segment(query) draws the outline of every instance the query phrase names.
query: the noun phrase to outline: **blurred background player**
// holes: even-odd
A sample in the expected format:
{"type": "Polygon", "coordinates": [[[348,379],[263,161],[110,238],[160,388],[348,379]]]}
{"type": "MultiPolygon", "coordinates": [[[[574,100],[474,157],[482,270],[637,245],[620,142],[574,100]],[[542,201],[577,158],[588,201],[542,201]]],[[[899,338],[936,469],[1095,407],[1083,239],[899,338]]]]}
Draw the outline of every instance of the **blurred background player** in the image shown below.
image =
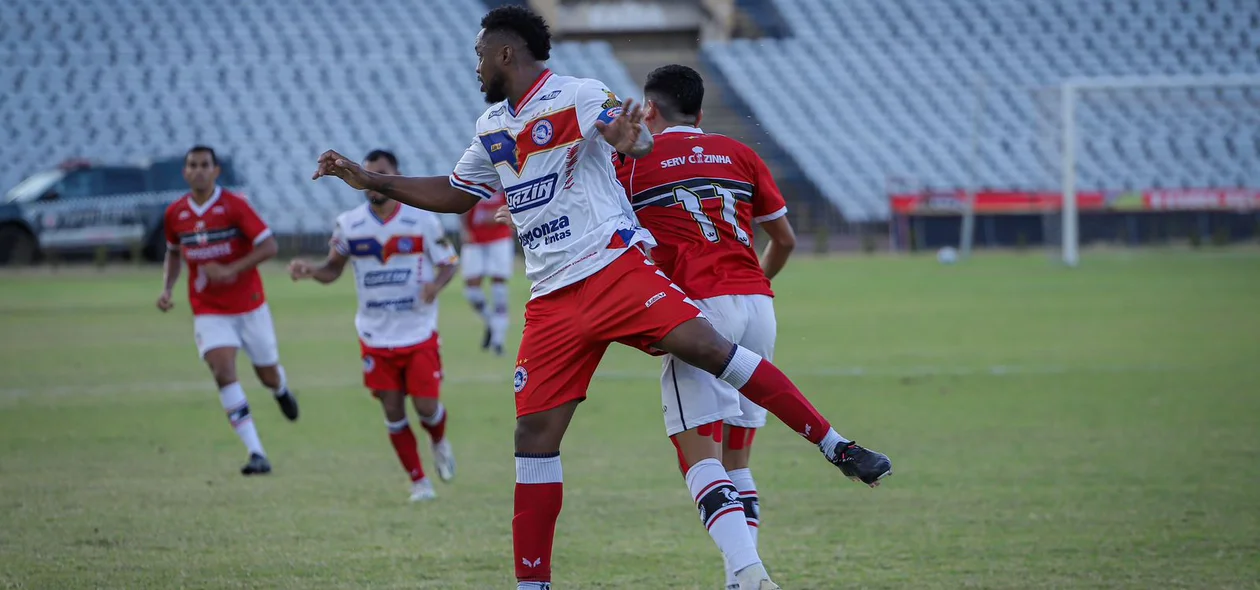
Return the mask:
{"type": "Polygon", "coordinates": [[[505,194],[500,190],[490,199],[479,202],[469,211],[461,215],[464,229],[460,255],[462,272],[465,280],[465,297],[486,324],[482,345],[482,349],[492,349],[496,355],[502,355],[507,328],[509,324],[508,307],[509,292],[507,282],[513,273],[515,246],[515,237],[511,227],[495,222],[495,214],[498,208],[506,205],[505,194]],[[482,285],[485,277],[490,279],[490,304],[488,305],[482,285]]]}
{"type": "MultiPolygon", "coordinates": [[[[422,426],[430,436],[437,472],[444,482],[454,478],[455,458],[446,434],[447,412],[439,397],[442,374],[438,330],[438,295],[455,275],[457,259],[435,214],[409,207],[370,190],[364,192],[367,202],[338,216],[328,257],[317,265],[301,259],[292,261],[289,268],[292,280],[313,279],[326,285],[339,279],[347,262],[353,259],[359,303],[355,321],[361,345],[365,384],[382,404],[391,443],[412,482],[411,501],[422,501],[436,497],[432,484],[424,473],[416,439],[407,419],[405,399],[410,396],[422,426]]],[[[391,152],[376,150],[368,154],[363,163],[364,169],[387,175],[398,175],[397,159],[391,152]]]]}
{"type": "MultiPolygon", "coordinates": [[[[552,39],[545,20],[527,8],[510,5],[491,10],[482,20],[476,46],[478,74],[489,110],[477,120],[477,135],[448,177],[401,177],[370,172],[331,149],[321,155],[313,178],[336,176],[355,188],[374,190],[401,202],[435,212],[464,213],[499,190],[505,190],[512,221],[525,248],[527,272],[533,283],[514,380],[518,416],[515,437],[517,476],[513,524],[514,559],[519,590],[550,589],[552,548],[563,496],[563,476],[559,454],[562,438],[607,347],[614,341],[646,351],[666,351],[715,375],[763,405],[814,445],[842,472],[873,487],[892,471],[888,457],[845,440],[777,367],[754,352],[731,342],[713,329],[682,290],[647,260],[641,247],[654,245],[651,236],[640,227],[611,166],[614,154],[640,159],[652,151],[652,138],[632,100],[622,104],[600,81],[553,74],[546,66],[552,39]]],[[[741,590],[775,590],[749,535],[741,502],[708,437],[701,438],[694,427],[674,440],[685,460],[694,462],[685,475],[704,525],[737,572],[741,590]]],[[[697,420],[697,427],[738,414],[738,399],[732,396],[717,412],[697,420]]],[[[691,389],[679,395],[705,395],[691,389]]]]}
{"type": "Polygon", "coordinates": [[[180,258],[186,260],[189,269],[188,290],[198,352],[210,369],[218,387],[221,404],[233,428],[250,453],[247,464],[240,471],[245,475],[270,473],[271,466],[252,419],[248,400],[236,374],[237,349],[244,348],[259,379],[273,394],[284,416],[291,421],[298,420],[298,402],[288,387],[284,368],[280,365],[276,335],[257,265],[275,256],[278,247],[272,233],[244,197],[222,189],[216,183],[220,170],[214,149],[199,145],[186,152],[183,174],[192,191],[172,203],[165,212],[164,227],[168,249],[165,258],[163,288],[156,305],[163,313],[172,309],[172,290],[180,273],[180,258]]]}
{"type": "MultiPolygon", "coordinates": [[[[699,73],[683,65],[668,65],[650,72],[643,93],[648,106],[645,122],[654,136],[655,146],[649,157],[619,162],[618,174],[641,224],[651,232],[658,244],[651,251],[652,259],[691,297],[720,334],[768,360],[772,361],[777,327],[770,281],[785,265],[795,245],[795,234],[786,217],[786,204],[767,166],[751,148],[729,137],[704,133],[700,128],[704,83],[699,73]],[[759,263],[753,244],[754,224],[759,224],[770,238],[759,263]]],[[[683,397],[682,390],[713,390],[716,395],[739,396],[740,415],[724,419],[722,462],[742,501],[749,530],[755,544],[759,525],[759,500],[748,462],[756,429],[766,425],[766,411],[714,376],[668,355],[663,362],[662,393],[667,431],[671,436],[687,428],[687,417],[711,413],[704,407],[684,407],[684,401],[709,399],[703,396],[683,397]]],[[[726,569],[728,589],[739,589],[733,571],[726,569]]]]}

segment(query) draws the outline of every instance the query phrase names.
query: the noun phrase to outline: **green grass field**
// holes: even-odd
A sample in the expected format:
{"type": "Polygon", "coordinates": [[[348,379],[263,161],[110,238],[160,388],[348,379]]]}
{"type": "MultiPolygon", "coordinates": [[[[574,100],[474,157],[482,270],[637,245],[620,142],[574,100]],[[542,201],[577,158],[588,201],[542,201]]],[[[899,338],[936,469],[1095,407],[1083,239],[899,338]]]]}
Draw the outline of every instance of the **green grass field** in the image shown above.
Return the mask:
{"type": "MultiPolygon", "coordinates": [[[[1056,268],[1039,255],[994,254],[951,268],[927,258],[801,258],[777,282],[780,334],[777,360],[846,435],[891,455],[897,473],[876,491],[846,481],[812,448],[776,422],[759,437],[754,462],[763,504],[762,554],[785,590],[856,588],[1260,588],[1260,251],[1096,253],[1075,270],[1056,268]]],[[[456,288],[444,293],[442,325],[452,437],[462,470],[435,503],[411,506],[376,403],[363,392],[353,323],[353,285],[290,284],[276,265],[265,272],[285,365],[304,406],[300,422],[287,424],[252,376],[244,381],[276,472],[248,481],[236,473],[245,453],[223,418],[209,374],[196,357],[186,300],[168,316],[154,310],[160,271],[155,268],[7,273],[0,280],[0,588],[427,588],[487,590],[513,588],[510,531],[513,458],[512,358],[490,358],[477,348],[481,331],[456,288]]],[[[661,424],[656,359],[617,349],[606,360],[563,448],[567,492],[555,557],[557,590],[632,588],[719,589],[721,558],[698,522],[661,424]]],[[[526,290],[517,282],[516,319],[526,290]]]]}

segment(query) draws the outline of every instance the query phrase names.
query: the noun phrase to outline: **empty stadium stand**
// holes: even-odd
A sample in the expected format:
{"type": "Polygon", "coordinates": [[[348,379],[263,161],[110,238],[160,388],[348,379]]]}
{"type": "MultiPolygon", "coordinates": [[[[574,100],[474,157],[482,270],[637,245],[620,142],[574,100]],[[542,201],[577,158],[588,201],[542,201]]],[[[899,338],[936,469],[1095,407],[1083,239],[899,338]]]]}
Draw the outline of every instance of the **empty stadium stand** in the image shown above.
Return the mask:
{"type": "MultiPolygon", "coordinates": [[[[324,149],[335,148],[355,158],[378,146],[395,151],[409,174],[446,174],[472,139],[475,119],[485,108],[475,75],[473,44],[485,6],[478,0],[383,0],[355,7],[354,25],[344,25],[340,10],[316,10],[301,0],[188,3],[177,0],[29,0],[8,5],[0,43],[0,83],[6,90],[3,105],[0,190],[7,190],[27,175],[72,157],[114,162],[177,154],[200,142],[230,155],[260,211],[281,232],[325,232],[335,213],[358,202],[358,195],[336,182],[310,182],[314,159],[324,149]]],[[[636,87],[605,42],[562,43],[554,47],[551,65],[559,72],[602,79],[617,93],[635,95],[636,87]]]]}
{"type": "MultiPolygon", "coordinates": [[[[753,113],[851,222],[888,218],[887,188],[894,181],[909,181],[926,188],[1056,189],[1058,153],[1054,87],[1067,77],[1104,76],[1260,74],[1260,1],[1238,0],[772,0],[790,30],[788,38],[745,40],[705,45],[706,59],[719,68],[753,113]],[[969,158],[973,129],[979,129],[979,164],[972,170],[969,158]],[[981,104],[978,127],[970,116],[975,104],[981,104]]],[[[1084,97],[1080,107],[1079,186],[1097,189],[1129,189],[1168,186],[1260,186],[1260,88],[1228,90],[1115,92],[1084,97]]]]}

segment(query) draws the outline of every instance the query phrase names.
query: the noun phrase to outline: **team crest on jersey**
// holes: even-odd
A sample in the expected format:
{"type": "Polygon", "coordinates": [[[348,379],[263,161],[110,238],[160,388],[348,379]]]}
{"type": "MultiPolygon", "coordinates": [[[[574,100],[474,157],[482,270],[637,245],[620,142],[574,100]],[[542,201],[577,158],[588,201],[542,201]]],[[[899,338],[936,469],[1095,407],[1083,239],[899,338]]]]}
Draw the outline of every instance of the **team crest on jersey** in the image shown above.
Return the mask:
{"type": "Polygon", "coordinates": [[[560,110],[543,115],[524,124],[519,133],[515,135],[505,128],[482,134],[478,137],[491,161],[496,167],[503,165],[510,167],[517,177],[520,177],[530,157],[539,155],[577,143],[583,139],[582,131],[575,107],[571,106],[560,110]],[[526,137],[530,140],[522,139],[518,142],[518,137],[526,137]]]}
{"type": "Polygon", "coordinates": [[[414,247],[414,244],[411,238],[407,237],[401,237],[397,243],[397,251],[402,254],[407,254],[411,253],[414,247]]]}
{"type": "Polygon", "coordinates": [[[544,146],[551,141],[554,133],[553,125],[545,119],[540,121],[535,125],[531,134],[534,143],[539,146],[544,146]]]}
{"type": "Polygon", "coordinates": [[[513,381],[514,391],[517,393],[521,392],[528,382],[528,371],[522,366],[518,365],[515,369],[513,377],[513,381]]]}
{"type": "Polygon", "coordinates": [[[382,244],[376,237],[356,238],[348,240],[347,246],[352,257],[374,258],[382,262],[388,262],[392,256],[418,254],[424,252],[424,245],[422,236],[396,236],[390,238],[382,244]]]}
{"type": "Polygon", "coordinates": [[[208,236],[206,232],[206,225],[204,220],[198,220],[194,226],[194,231],[196,235],[196,240],[199,245],[205,245],[208,241],[208,236]]]}

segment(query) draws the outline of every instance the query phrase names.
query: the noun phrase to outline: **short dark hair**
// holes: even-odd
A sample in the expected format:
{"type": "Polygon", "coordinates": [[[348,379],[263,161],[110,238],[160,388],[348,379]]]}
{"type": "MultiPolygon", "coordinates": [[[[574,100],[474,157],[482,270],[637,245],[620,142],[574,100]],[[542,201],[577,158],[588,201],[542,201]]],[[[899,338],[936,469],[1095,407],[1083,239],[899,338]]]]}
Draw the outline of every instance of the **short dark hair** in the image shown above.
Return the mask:
{"type": "Polygon", "coordinates": [[[657,68],[648,75],[645,87],[645,97],[656,103],[662,114],[667,120],[679,120],[685,118],[695,119],[701,112],[704,94],[703,79],[697,71],[684,65],[672,64],[657,68]]]}
{"type": "Polygon", "coordinates": [[[513,34],[521,38],[532,56],[537,60],[544,61],[549,59],[551,46],[551,33],[545,20],[539,15],[525,6],[513,5],[505,5],[490,10],[481,21],[481,27],[487,32],[505,32],[513,34]]]}
{"type": "Polygon", "coordinates": [[[375,149],[368,153],[364,160],[367,162],[373,162],[382,159],[386,160],[396,171],[398,168],[398,161],[395,155],[391,152],[379,149],[375,149]]]}
{"type": "Polygon", "coordinates": [[[213,165],[217,167],[219,163],[217,159],[217,155],[214,149],[205,145],[195,145],[186,152],[185,157],[185,163],[189,156],[195,153],[209,153],[213,165]]]}

